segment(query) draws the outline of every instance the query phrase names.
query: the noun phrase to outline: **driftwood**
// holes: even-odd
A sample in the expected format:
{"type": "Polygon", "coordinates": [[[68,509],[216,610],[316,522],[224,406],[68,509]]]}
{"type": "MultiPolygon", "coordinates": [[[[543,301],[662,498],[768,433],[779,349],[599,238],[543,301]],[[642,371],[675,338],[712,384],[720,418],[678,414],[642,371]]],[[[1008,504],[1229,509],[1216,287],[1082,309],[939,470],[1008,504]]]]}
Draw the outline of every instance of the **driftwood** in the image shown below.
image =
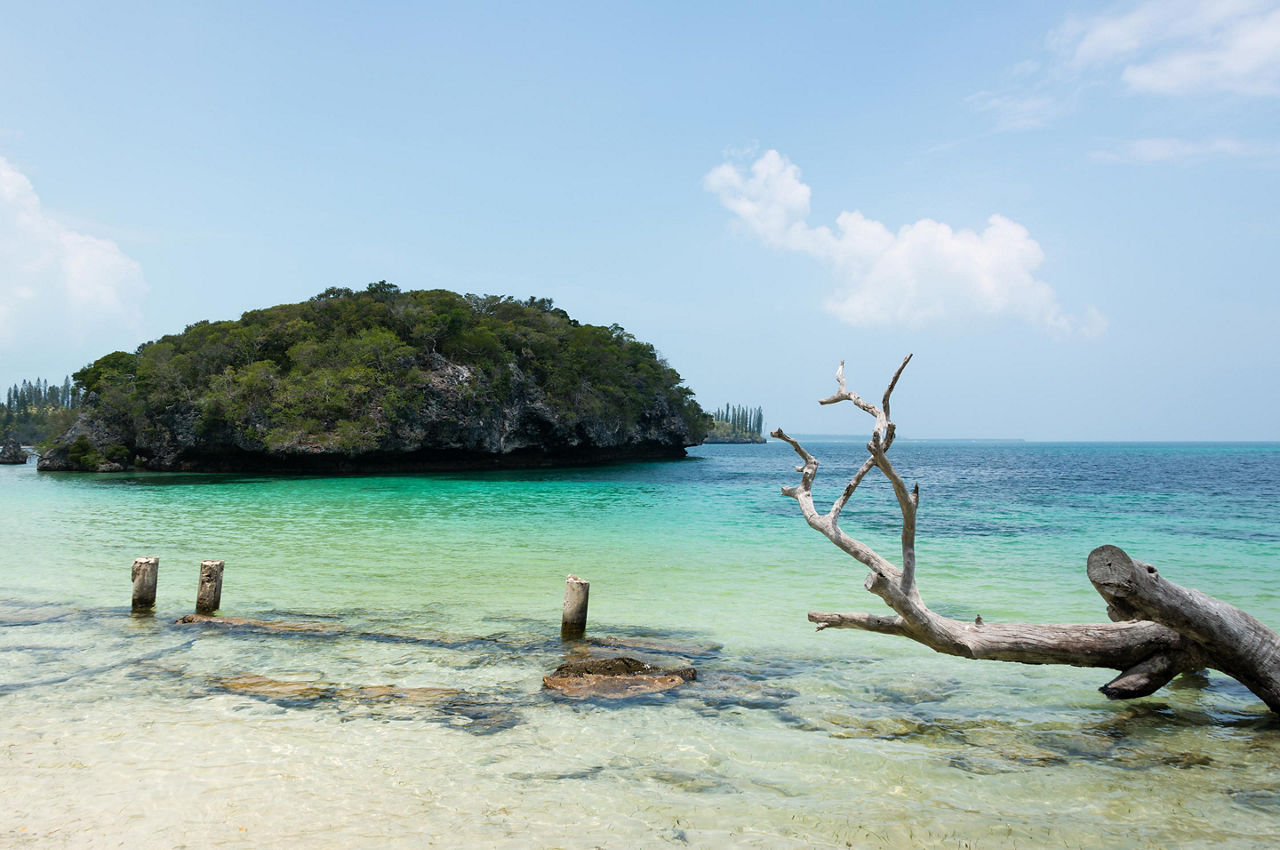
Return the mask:
{"type": "Polygon", "coordinates": [[[1231,675],[1247,687],[1275,713],[1280,713],[1280,635],[1236,607],[1194,590],[1185,589],[1161,577],[1155,567],[1135,560],[1116,546],[1101,546],[1088,555],[1088,578],[1106,602],[1110,623],[1061,625],[967,622],[943,617],[925,606],[916,584],[915,529],[920,500],[918,485],[909,490],[887,457],[897,430],[890,417],[890,396],[911,357],[907,356],[894,374],[878,408],[847,389],[843,360],[836,373],[839,391],[819,403],[826,405],[848,400],[875,419],[867,458],[825,514],[814,506],[812,487],[820,462],[779,428],[771,436],[789,443],[803,460],[800,484],[782,488],[783,495],[796,499],[808,524],[870,570],[864,586],[894,610],[892,615],[809,612],[808,618],[820,629],[848,628],[907,637],[941,653],[976,659],[1108,668],[1122,672],[1100,689],[1110,699],[1126,699],[1150,695],[1181,673],[1210,668],[1231,675]],[[895,566],[862,542],[846,534],[839,526],[840,514],[862,480],[874,467],[890,481],[902,516],[901,567],[895,566]]]}

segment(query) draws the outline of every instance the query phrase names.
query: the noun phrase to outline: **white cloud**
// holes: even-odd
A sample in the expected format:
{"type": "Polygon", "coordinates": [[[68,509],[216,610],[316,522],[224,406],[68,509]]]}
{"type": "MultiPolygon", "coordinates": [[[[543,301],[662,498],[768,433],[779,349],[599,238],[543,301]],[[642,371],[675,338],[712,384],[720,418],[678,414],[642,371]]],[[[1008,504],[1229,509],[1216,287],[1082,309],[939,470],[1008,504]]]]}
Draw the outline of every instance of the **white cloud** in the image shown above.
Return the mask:
{"type": "Polygon", "coordinates": [[[72,230],[44,208],[29,179],[4,158],[0,156],[0,348],[37,347],[83,342],[88,336],[101,336],[104,328],[121,324],[135,326],[139,319],[138,303],[146,288],[140,265],[124,254],[114,242],[72,230]]]}
{"type": "Polygon", "coordinates": [[[1023,130],[1040,128],[1050,123],[1064,109],[1060,99],[1041,93],[1016,94],[982,91],[969,96],[965,101],[978,111],[990,113],[997,117],[997,130],[1023,130]]]}
{"type": "Polygon", "coordinates": [[[980,233],[924,218],[895,232],[857,211],[840,213],[835,228],[808,225],[811,190],[800,178],[799,168],[773,149],[755,161],[747,174],[728,162],[707,173],[704,183],[749,231],[771,247],[807,254],[833,267],[842,287],[826,304],[828,310],[849,324],[860,326],[896,324],[916,327],[986,317],[1010,316],[1047,329],[1057,335],[1076,333],[1095,335],[1105,330],[1105,318],[1092,307],[1082,319],[1065,314],[1052,288],[1033,276],[1045,254],[1022,225],[995,214],[980,233]]]}
{"type": "Polygon", "coordinates": [[[1093,159],[1117,162],[1131,161],[1164,163],[1196,161],[1213,158],[1263,159],[1280,158],[1280,145],[1254,142],[1230,138],[1220,138],[1203,141],[1193,141],[1174,138],[1147,138],[1127,142],[1115,150],[1097,151],[1092,154],[1093,159]]]}
{"type": "Polygon", "coordinates": [[[1120,78],[1135,92],[1168,95],[1227,93],[1255,96],[1280,95],[1280,3],[1275,0],[1147,0],[1127,12],[1067,21],[1051,35],[1050,41],[1076,70],[1120,68],[1120,78]]]}
{"type": "MultiPolygon", "coordinates": [[[[1019,62],[1008,69],[1006,87],[977,92],[966,99],[972,110],[996,116],[996,132],[1037,129],[1072,111],[1089,91],[1101,88],[1157,97],[1228,95],[1256,98],[1280,97],[1280,0],[1142,0],[1093,17],[1069,17],[1051,31],[1046,38],[1048,50],[1042,61],[1019,62]]],[[[1094,158],[1132,159],[1128,154],[1103,154],[1094,158]]]]}

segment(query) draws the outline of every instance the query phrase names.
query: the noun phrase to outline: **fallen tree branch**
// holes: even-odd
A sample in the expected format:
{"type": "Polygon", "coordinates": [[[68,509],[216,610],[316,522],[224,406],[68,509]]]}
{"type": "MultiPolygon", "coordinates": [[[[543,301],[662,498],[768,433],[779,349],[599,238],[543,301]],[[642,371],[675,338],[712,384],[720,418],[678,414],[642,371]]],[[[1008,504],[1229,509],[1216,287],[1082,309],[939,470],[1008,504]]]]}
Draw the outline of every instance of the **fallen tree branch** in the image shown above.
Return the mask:
{"type": "Polygon", "coordinates": [[[1134,560],[1116,546],[1101,546],[1088,557],[1088,577],[1106,602],[1110,623],[1062,625],[968,622],[943,617],[926,606],[916,585],[915,537],[919,487],[908,488],[887,457],[897,431],[889,413],[891,395],[911,357],[907,356],[892,376],[879,408],[847,389],[843,360],[836,372],[837,392],[819,402],[824,405],[849,401],[874,418],[867,458],[825,514],[815,507],[812,489],[820,462],[780,428],[771,435],[791,445],[802,460],[800,484],[781,488],[783,495],[796,499],[807,524],[869,569],[865,589],[881,598],[896,615],[810,612],[808,617],[819,629],[848,628],[910,638],[938,652],[973,659],[1116,669],[1121,674],[1099,689],[1110,699],[1127,699],[1150,695],[1181,673],[1208,668],[1217,669],[1241,681],[1273,711],[1280,714],[1280,635],[1234,606],[1162,579],[1154,567],[1134,560]],[[840,513],[870,470],[877,469],[890,481],[902,518],[901,569],[839,527],[840,513]]]}
{"type": "Polygon", "coordinates": [[[1162,578],[1154,566],[1133,559],[1116,546],[1104,545],[1094,550],[1088,558],[1087,567],[1090,580],[1113,608],[1173,629],[1195,643],[1208,660],[1207,666],[1232,676],[1246,686],[1275,712],[1280,714],[1280,636],[1241,609],[1196,590],[1184,588],[1162,578]]]}

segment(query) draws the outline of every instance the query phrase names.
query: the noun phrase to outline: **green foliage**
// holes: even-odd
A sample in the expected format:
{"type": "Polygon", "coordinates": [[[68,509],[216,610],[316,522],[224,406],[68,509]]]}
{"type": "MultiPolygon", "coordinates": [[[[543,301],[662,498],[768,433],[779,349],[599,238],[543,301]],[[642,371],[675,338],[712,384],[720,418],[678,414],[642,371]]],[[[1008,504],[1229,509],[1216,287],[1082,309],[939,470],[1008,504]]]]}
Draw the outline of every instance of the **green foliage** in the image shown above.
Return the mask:
{"type": "Polygon", "coordinates": [[[712,414],[712,420],[707,436],[707,442],[765,442],[762,434],[763,428],[763,412],[761,407],[752,408],[727,404],[712,414]]]}
{"type": "Polygon", "coordinates": [[[72,377],[83,392],[97,392],[106,384],[114,385],[132,379],[136,374],[138,359],[136,355],[118,351],[104,356],[93,363],[74,373],[72,377]]]}
{"type": "Polygon", "coordinates": [[[61,384],[51,384],[45,379],[25,380],[7,389],[5,403],[0,409],[0,436],[7,438],[11,436],[24,444],[41,444],[64,433],[74,421],[81,403],[81,396],[68,375],[61,384]]]}
{"type": "Polygon", "coordinates": [[[79,468],[92,470],[97,468],[103,461],[102,457],[89,439],[85,435],[81,435],[69,446],[69,458],[74,465],[79,468]]]}
{"type": "Polygon", "coordinates": [[[128,465],[132,458],[132,452],[128,447],[122,444],[114,444],[105,448],[102,453],[107,460],[123,465],[128,465]]]}
{"type": "MultiPolygon", "coordinates": [[[[270,452],[336,449],[356,453],[373,451],[443,392],[481,412],[510,402],[516,386],[535,386],[567,426],[603,418],[622,427],[634,427],[655,408],[684,419],[696,441],[705,429],[706,418],[679,377],[652,349],[617,326],[580,325],[548,299],[466,295],[440,290],[401,292],[397,286],[380,280],[360,291],[334,286],[305,302],[249,311],[237,321],[200,322],[140,347],[136,353],[113,352],[74,374],[76,391],[96,394],[95,418],[132,437],[128,450],[144,453],[147,438],[163,429],[166,416],[194,414],[197,433],[212,440],[217,435],[270,452]],[[437,380],[447,361],[466,367],[465,380],[437,380]]],[[[89,465],[88,449],[70,446],[89,465]]]]}

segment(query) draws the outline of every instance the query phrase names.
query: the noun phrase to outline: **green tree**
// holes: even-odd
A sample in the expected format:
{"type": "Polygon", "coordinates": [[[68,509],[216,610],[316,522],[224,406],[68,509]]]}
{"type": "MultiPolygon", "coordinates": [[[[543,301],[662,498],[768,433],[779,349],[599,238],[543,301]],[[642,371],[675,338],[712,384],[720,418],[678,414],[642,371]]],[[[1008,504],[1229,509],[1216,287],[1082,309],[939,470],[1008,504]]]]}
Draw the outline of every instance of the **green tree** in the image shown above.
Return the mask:
{"type": "MultiPolygon", "coordinates": [[[[92,396],[92,417],[126,436],[126,448],[146,456],[182,418],[194,418],[201,438],[269,452],[373,451],[401,440],[400,430],[447,395],[450,405],[464,404],[479,417],[513,403],[512,393],[537,394],[566,434],[594,422],[591,433],[640,428],[655,409],[679,416],[697,441],[707,420],[676,372],[653,349],[618,326],[581,325],[547,298],[463,295],[443,290],[407,291],[380,280],[359,291],[333,286],[305,302],[248,311],[238,321],[192,323],[184,331],[144,344],[135,353],[112,352],[75,373],[63,396],[92,396]],[[463,371],[440,372],[449,363],[463,371]]],[[[31,393],[18,390],[18,405],[31,393]]]]}

